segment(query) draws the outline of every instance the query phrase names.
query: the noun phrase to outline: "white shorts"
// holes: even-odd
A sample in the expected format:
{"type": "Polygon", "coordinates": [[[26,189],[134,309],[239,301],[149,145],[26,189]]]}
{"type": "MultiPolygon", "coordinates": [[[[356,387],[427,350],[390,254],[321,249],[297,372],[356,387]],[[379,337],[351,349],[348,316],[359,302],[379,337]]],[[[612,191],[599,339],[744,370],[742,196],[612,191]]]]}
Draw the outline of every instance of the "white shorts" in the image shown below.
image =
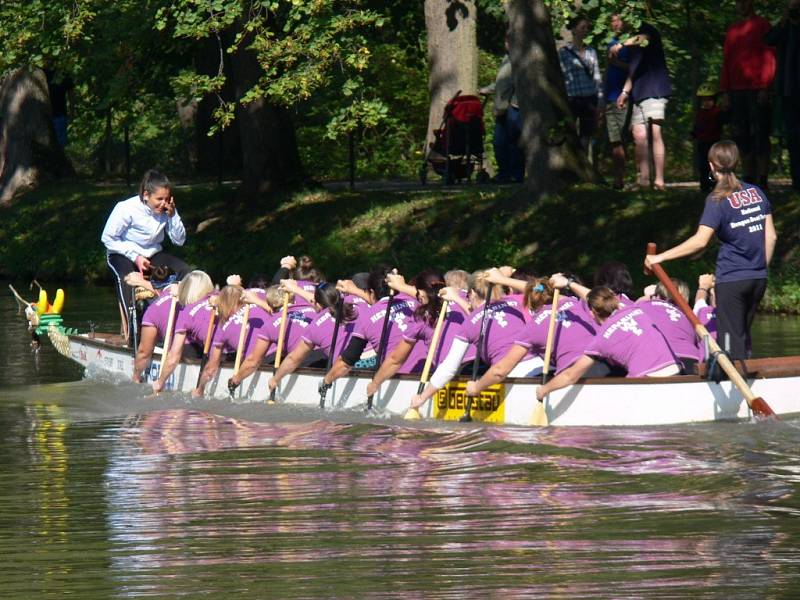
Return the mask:
{"type": "Polygon", "coordinates": [[[649,119],[659,123],[664,121],[666,108],[668,102],[668,98],[648,98],[639,103],[635,103],[632,108],[631,126],[638,125],[646,125],[649,119]]]}

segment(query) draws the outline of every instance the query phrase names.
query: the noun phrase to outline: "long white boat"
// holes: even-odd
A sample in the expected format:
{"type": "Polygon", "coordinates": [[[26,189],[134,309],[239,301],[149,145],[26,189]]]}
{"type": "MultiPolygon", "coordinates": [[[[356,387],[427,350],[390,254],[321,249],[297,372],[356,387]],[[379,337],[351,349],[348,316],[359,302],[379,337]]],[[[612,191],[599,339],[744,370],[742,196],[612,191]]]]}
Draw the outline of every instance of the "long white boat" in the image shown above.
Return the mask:
{"type": "MultiPolygon", "coordinates": [[[[718,383],[696,376],[676,376],[664,378],[604,378],[586,379],[550,395],[545,406],[550,426],[635,426],[751,419],[748,403],[729,381],[718,383]]],[[[763,397],[778,416],[800,414],[800,356],[747,360],[745,377],[756,395],[763,397]]],[[[515,378],[494,386],[473,400],[471,416],[474,420],[500,424],[529,425],[536,404],[535,389],[540,382],[538,378],[515,378]]],[[[130,377],[133,370],[133,356],[130,348],[122,345],[119,336],[98,334],[55,335],[51,328],[51,339],[58,351],[87,368],[130,377]]],[[[215,380],[206,385],[206,395],[238,402],[266,402],[269,396],[267,383],[272,373],[272,366],[265,366],[243,381],[231,398],[226,385],[233,372],[233,364],[223,364],[215,380]]],[[[283,379],[276,401],[298,405],[319,406],[318,385],[324,373],[320,370],[303,368],[283,379]]],[[[373,373],[355,371],[349,376],[337,380],[326,396],[325,409],[353,409],[365,406],[367,385],[373,373]]],[[[459,378],[439,392],[421,411],[424,418],[456,421],[464,414],[467,400],[465,392],[466,378],[459,378]]],[[[417,392],[418,379],[411,376],[398,376],[383,384],[373,400],[373,408],[390,414],[403,415],[413,394],[417,392]]],[[[184,359],[167,382],[167,390],[190,392],[198,381],[200,360],[184,359]]],[[[159,348],[145,374],[148,382],[157,379],[161,367],[159,348]]]]}

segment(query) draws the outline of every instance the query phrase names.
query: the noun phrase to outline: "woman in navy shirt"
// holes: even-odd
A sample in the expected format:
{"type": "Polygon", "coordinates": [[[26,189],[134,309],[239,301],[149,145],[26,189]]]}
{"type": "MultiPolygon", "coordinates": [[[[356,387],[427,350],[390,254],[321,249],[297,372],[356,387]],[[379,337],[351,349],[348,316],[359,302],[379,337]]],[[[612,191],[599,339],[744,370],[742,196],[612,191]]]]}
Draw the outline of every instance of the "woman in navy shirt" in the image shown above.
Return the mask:
{"type": "Polygon", "coordinates": [[[696,233],[684,242],[662,253],[645,257],[645,266],[649,268],[658,263],[695,254],[705,248],[716,233],[721,245],[717,258],[715,291],[717,299],[718,340],[723,349],[729,346],[732,359],[747,358],[751,345],[750,330],[757,306],[766,291],[767,269],[773,254],[777,238],[773,222],[771,206],[763,190],[754,185],[739,181],[735,174],[739,161],[739,150],[733,141],[722,141],[712,145],[708,155],[711,174],[717,185],[705,200],[705,208],[696,233]]]}

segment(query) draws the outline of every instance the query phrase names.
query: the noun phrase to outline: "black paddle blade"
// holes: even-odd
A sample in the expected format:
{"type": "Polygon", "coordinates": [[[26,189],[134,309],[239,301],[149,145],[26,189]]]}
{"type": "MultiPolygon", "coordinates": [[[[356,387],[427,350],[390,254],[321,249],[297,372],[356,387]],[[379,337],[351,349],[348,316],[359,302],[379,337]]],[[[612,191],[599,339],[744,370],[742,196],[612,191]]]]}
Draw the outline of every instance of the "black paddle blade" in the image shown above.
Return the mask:
{"type": "Polygon", "coordinates": [[[373,406],[373,397],[371,394],[367,399],[366,410],[368,411],[372,410],[373,406]]]}
{"type": "Polygon", "coordinates": [[[273,404],[275,403],[276,389],[277,388],[275,388],[271,390],[269,398],[268,403],[273,404]]]}
{"type": "Polygon", "coordinates": [[[472,404],[472,398],[471,396],[467,398],[467,403],[464,415],[459,418],[459,422],[472,422],[471,412],[472,404]]]}

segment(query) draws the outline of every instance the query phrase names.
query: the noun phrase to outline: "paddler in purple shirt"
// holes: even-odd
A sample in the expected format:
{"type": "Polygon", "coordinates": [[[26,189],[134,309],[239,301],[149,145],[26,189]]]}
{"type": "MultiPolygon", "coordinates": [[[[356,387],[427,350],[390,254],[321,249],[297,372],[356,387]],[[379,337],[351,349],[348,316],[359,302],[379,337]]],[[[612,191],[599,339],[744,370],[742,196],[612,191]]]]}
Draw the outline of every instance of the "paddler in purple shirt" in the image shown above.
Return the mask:
{"type": "MultiPolygon", "coordinates": [[[[450,382],[460,369],[469,349],[477,349],[477,343],[480,337],[483,318],[483,310],[489,290],[489,271],[476,271],[471,277],[470,283],[469,304],[464,303],[463,307],[471,309],[464,323],[456,329],[450,351],[439,364],[422,393],[412,397],[409,409],[417,410],[440,389],[450,382]]],[[[506,291],[502,286],[496,285],[493,289],[488,309],[483,340],[481,346],[481,360],[490,365],[500,361],[519,338],[525,326],[524,308],[518,300],[504,296],[506,291]]],[[[528,353],[517,366],[511,376],[529,376],[541,371],[543,360],[528,353]]],[[[444,298],[459,304],[463,301],[459,293],[451,288],[444,288],[444,298]]]]}
{"type": "Polygon", "coordinates": [[[296,260],[294,256],[286,256],[281,259],[280,263],[280,267],[273,277],[272,284],[278,284],[287,279],[293,279],[301,290],[306,293],[296,295],[295,300],[295,306],[310,306],[313,302],[312,298],[317,284],[324,280],[324,276],[320,270],[316,268],[312,259],[305,255],[296,260]]]}
{"type": "MultiPolygon", "coordinates": [[[[552,302],[554,289],[566,287],[567,278],[559,273],[550,278],[537,278],[530,282],[503,278],[494,273],[494,283],[504,283],[516,288],[521,284],[525,285],[525,305],[531,315],[523,331],[506,355],[489,369],[478,381],[467,383],[467,395],[477,396],[485,389],[504,380],[527,355],[544,356],[550,319],[553,308],[552,302]]],[[[559,298],[551,359],[554,363],[556,373],[561,372],[576,362],[582,355],[595,336],[597,324],[586,313],[583,302],[576,297],[563,296],[559,298]]],[[[593,366],[591,376],[602,376],[608,374],[608,366],[599,361],[593,366]]]]}
{"type": "MultiPolygon", "coordinates": [[[[640,306],[653,321],[658,330],[663,334],[668,344],[682,364],[682,374],[697,374],[697,364],[703,357],[703,350],[700,346],[693,325],[674,302],[665,286],[660,283],[656,287],[651,298],[638,300],[635,306],[640,306]]],[[[683,280],[673,279],[673,283],[685,300],[688,299],[688,286],[683,280]]]]}
{"type": "MultiPolygon", "coordinates": [[[[332,283],[322,282],[317,284],[314,296],[314,305],[318,310],[313,321],[302,333],[298,344],[287,356],[268,383],[270,392],[276,388],[284,377],[294,372],[298,367],[308,363],[313,351],[318,349],[325,358],[329,357],[332,351],[334,359],[339,356],[351,339],[359,312],[352,302],[346,301],[342,304],[338,335],[336,337],[336,347],[332,348],[333,339],[338,307],[342,294],[332,283]]],[[[368,305],[362,301],[361,305],[365,310],[368,305]]]]}
{"type": "MultiPolygon", "coordinates": [[[[390,287],[401,293],[414,296],[419,303],[407,328],[402,334],[402,340],[381,364],[367,388],[367,395],[371,396],[375,394],[382,383],[396,374],[405,363],[413,363],[415,371],[421,371],[426,360],[435,325],[444,304],[438,293],[445,287],[444,277],[439,271],[425,270],[415,276],[409,286],[401,275],[387,274],[387,281],[390,287]]],[[[434,352],[433,364],[438,364],[439,360],[448,352],[456,330],[465,319],[465,315],[458,306],[451,311],[449,306],[444,318],[442,335],[434,352]]]]}
{"type": "MultiPolygon", "coordinates": [[[[363,311],[359,309],[359,315],[350,341],[323,379],[320,389],[330,387],[335,380],[348,374],[359,359],[368,343],[377,352],[380,346],[384,321],[389,300],[389,289],[385,279],[392,269],[388,267],[379,267],[370,272],[368,287],[368,294],[372,304],[363,311]]],[[[413,297],[399,293],[393,300],[388,323],[387,340],[384,357],[389,355],[400,342],[411,322],[418,303],[413,297]]],[[[411,357],[397,372],[404,373],[411,373],[417,361],[415,357],[411,357]]]]}
{"type": "Polygon", "coordinates": [[[680,372],[677,360],[662,335],[642,309],[634,304],[623,308],[617,295],[609,288],[601,286],[592,289],[587,296],[588,305],[599,327],[594,340],[575,363],[555,376],[552,380],[536,388],[536,398],[540,401],[551,392],[574,384],[589,371],[597,360],[602,360],[625,369],[628,377],[664,377],[676,375],[680,372]]]}
{"type": "Polygon", "coordinates": [[[720,242],[716,268],[717,332],[718,341],[724,350],[728,347],[732,359],[748,358],[751,345],[751,327],[757,307],[766,290],[768,266],[772,258],[777,239],[770,202],[761,188],[738,180],[735,172],[739,164],[739,150],[734,142],[725,140],[714,144],[709,151],[708,157],[712,177],[716,180],[715,188],[706,199],[705,206],[697,231],[684,242],[661,253],[645,256],[645,266],[649,268],[659,263],[696,254],[707,247],[715,233],[720,242]]]}
{"type": "MultiPolygon", "coordinates": [[[[173,341],[166,362],[162,363],[158,378],[152,385],[154,393],[159,393],[163,390],[168,379],[174,371],[184,355],[193,349],[192,356],[197,358],[202,355],[209,329],[210,321],[216,310],[216,294],[212,281],[208,275],[201,271],[193,271],[183,279],[179,287],[179,302],[184,303],[183,308],[177,318],[175,324],[173,341]]],[[[217,324],[215,316],[215,321],[212,325],[211,333],[212,337],[214,332],[213,326],[217,324]]]]}
{"type": "Polygon", "coordinates": [[[245,301],[253,301],[265,309],[271,308],[272,312],[254,332],[254,346],[242,363],[238,372],[229,379],[228,388],[232,391],[245,379],[256,370],[263,361],[274,362],[283,319],[282,308],[284,293],[290,293],[282,352],[284,357],[292,353],[300,344],[302,336],[306,333],[317,316],[317,308],[312,304],[314,296],[310,294],[294,280],[282,280],[281,285],[268,287],[266,305],[249,294],[245,294],[245,301]],[[274,347],[275,351],[268,357],[268,352],[274,347]]]}
{"type": "Polygon", "coordinates": [[[217,317],[218,321],[212,340],[212,347],[207,365],[202,372],[196,389],[192,391],[192,395],[196,397],[203,396],[205,385],[215,377],[222,361],[223,353],[234,353],[238,351],[238,343],[242,326],[247,327],[243,357],[247,357],[252,351],[255,346],[256,338],[256,330],[261,329],[269,318],[269,314],[259,306],[251,305],[248,317],[247,323],[243,322],[246,303],[245,290],[239,285],[227,285],[220,291],[217,301],[217,317]]]}
{"type": "MultiPolygon", "coordinates": [[[[141,383],[141,374],[147,367],[151,359],[156,343],[165,339],[173,296],[177,301],[173,323],[172,350],[176,345],[183,346],[183,339],[176,340],[175,336],[176,326],[182,312],[182,307],[195,301],[202,295],[213,289],[213,285],[208,275],[201,271],[191,271],[178,285],[171,285],[164,289],[164,294],[150,304],[144,314],[142,320],[142,329],[140,342],[134,363],[133,381],[141,383]]],[[[162,371],[164,366],[162,359],[162,371]]]]}

